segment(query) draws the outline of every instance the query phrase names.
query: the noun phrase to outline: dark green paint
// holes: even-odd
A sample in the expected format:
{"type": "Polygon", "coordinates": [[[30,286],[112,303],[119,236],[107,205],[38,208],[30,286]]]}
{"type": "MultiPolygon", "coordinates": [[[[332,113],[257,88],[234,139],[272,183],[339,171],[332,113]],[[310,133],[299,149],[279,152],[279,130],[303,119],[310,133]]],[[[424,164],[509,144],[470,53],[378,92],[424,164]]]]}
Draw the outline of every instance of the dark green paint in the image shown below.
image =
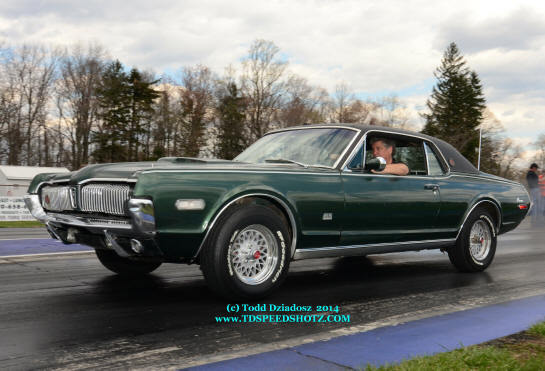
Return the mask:
{"type": "Polygon", "coordinates": [[[368,174],[348,175],[335,170],[299,167],[295,165],[260,165],[221,161],[189,163],[173,161],[92,165],[73,173],[57,174],[42,174],[35,177],[29,188],[29,193],[35,193],[39,184],[53,181],[74,184],[94,178],[118,180],[135,179],[134,197],[151,197],[154,203],[158,235],[156,240],[169,261],[178,261],[182,258],[194,256],[211,224],[222,208],[236,198],[256,194],[265,199],[279,199],[288,206],[295,219],[299,249],[317,247],[455,238],[468,212],[477,201],[488,200],[498,205],[502,213],[502,232],[514,227],[523,219],[527,211],[518,209],[517,199],[529,204],[528,194],[520,184],[485,174],[477,175],[451,174],[439,177],[389,176],[368,174]],[[206,203],[205,209],[200,211],[181,211],[174,208],[177,199],[203,199],[206,203]],[[436,193],[423,187],[431,183],[440,185],[440,190],[436,193]],[[332,213],[332,220],[323,220],[324,213],[332,213]]]}

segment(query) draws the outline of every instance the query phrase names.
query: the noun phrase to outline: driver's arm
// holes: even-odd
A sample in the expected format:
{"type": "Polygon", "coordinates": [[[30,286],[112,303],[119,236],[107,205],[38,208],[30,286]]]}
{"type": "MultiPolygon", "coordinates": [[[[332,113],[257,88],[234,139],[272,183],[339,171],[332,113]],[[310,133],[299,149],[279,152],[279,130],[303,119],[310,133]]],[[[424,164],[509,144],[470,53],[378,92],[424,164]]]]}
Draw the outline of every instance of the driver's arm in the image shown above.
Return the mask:
{"type": "Polygon", "coordinates": [[[409,169],[407,165],[403,163],[396,163],[394,164],[387,164],[384,169],[385,170],[381,171],[371,170],[372,173],[379,174],[385,174],[402,175],[406,175],[409,173],[409,169]]]}

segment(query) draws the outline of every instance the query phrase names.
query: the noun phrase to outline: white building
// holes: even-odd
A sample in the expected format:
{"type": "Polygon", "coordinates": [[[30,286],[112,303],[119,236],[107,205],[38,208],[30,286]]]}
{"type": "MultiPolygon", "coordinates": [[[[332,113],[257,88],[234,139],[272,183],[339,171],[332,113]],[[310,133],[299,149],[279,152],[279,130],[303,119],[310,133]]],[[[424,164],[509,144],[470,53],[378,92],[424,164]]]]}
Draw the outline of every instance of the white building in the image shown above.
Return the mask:
{"type": "Polygon", "coordinates": [[[33,179],[35,175],[42,173],[64,173],[70,171],[66,168],[62,167],[41,167],[19,166],[8,166],[0,165],[0,196],[12,197],[25,195],[32,179],[33,179]]]}

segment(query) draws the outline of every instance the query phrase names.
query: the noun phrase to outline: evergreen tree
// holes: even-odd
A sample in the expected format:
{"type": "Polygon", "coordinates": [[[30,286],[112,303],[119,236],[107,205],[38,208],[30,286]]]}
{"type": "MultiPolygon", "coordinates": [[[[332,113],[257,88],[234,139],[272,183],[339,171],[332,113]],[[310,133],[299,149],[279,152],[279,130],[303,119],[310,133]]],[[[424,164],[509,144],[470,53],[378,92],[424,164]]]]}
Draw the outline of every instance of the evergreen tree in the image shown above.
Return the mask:
{"type": "Polygon", "coordinates": [[[232,159],[242,152],[245,147],[244,119],[245,117],[244,108],[244,102],[243,98],[239,96],[239,91],[235,82],[229,82],[222,97],[217,108],[219,122],[218,127],[218,138],[219,142],[216,151],[216,156],[223,159],[232,159]]]}
{"type": "Polygon", "coordinates": [[[125,128],[129,125],[130,119],[129,91],[127,74],[124,72],[122,64],[117,60],[107,66],[102,76],[100,86],[97,90],[97,97],[99,104],[99,117],[101,121],[97,131],[92,134],[92,142],[96,145],[93,154],[95,162],[113,162],[126,161],[127,157],[125,128]]]}
{"type": "Polygon", "coordinates": [[[466,158],[475,164],[477,163],[477,151],[479,140],[479,127],[483,119],[483,112],[486,107],[481,83],[476,72],[469,70],[464,59],[455,43],[451,43],[445,52],[441,63],[434,75],[438,80],[427,103],[430,113],[421,115],[425,118],[426,123],[422,132],[446,140],[459,150],[466,158]]]}
{"type": "Polygon", "coordinates": [[[152,115],[154,110],[153,105],[154,100],[160,96],[152,87],[158,80],[153,81],[145,76],[137,69],[133,68],[128,76],[127,86],[128,92],[129,125],[126,128],[124,137],[127,144],[127,157],[128,161],[136,161],[140,159],[147,159],[150,157],[151,123],[152,115]],[[139,152],[140,144],[144,145],[144,155],[139,157],[139,152]]]}

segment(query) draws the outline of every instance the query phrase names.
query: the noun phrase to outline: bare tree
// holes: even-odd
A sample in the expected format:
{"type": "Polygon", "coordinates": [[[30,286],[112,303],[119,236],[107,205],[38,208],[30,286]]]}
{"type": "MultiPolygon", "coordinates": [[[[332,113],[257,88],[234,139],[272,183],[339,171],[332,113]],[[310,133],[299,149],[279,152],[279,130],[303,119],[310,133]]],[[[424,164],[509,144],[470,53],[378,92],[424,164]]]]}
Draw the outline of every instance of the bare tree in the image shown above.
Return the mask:
{"type": "Polygon", "coordinates": [[[213,75],[209,68],[205,66],[200,65],[193,67],[187,67],[182,70],[182,86],[180,89],[180,107],[179,118],[180,122],[179,139],[180,153],[184,156],[190,156],[194,157],[198,156],[201,149],[206,143],[207,138],[205,136],[207,126],[213,122],[214,107],[213,103],[214,79],[213,75]]]}
{"type": "Polygon", "coordinates": [[[274,115],[280,107],[282,95],[284,92],[284,85],[281,79],[286,68],[286,63],[276,58],[279,49],[273,42],[260,39],[254,41],[249,50],[248,56],[243,63],[243,72],[241,84],[243,95],[248,99],[247,110],[251,139],[252,141],[262,136],[270,127],[272,123],[274,115]]]}
{"type": "Polygon", "coordinates": [[[346,123],[351,122],[351,120],[349,112],[349,108],[352,103],[354,103],[355,98],[352,90],[346,82],[342,82],[336,85],[334,95],[334,101],[335,105],[336,117],[335,122],[342,123],[346,123]]]}
{"type": "Polygon", "coordinates": [[[305,78],[295,75],[291,75],[285,85],[285,92],[282,107],[277,116],[281,127],[286,127],[300,125],[304,123],[314,123],[325,122],[325,109],[324,105],[328,105],[328,95],[326,89],[311,86],[305,78]]]}
{"type": "Polygon", "coordinates": [[[1,69],[3,90],[2,95],[3,117],[7,120],[4,124],[8,148],[7,163],[13,165],[18,165],[22,164],[31,165],[39,164],[49,156],[42,157],[43,151],[48,151],[39,135],[46,131],[47,105],[51,95],[51,88],[54,80],[58,57],[58,51],[36,46],[23,45],[17,48],[9,48],[2,53],[1,69]]]}
{"type": "Polygon", "coordinates": [[[100,82],[100,78],[106,56],[105,50],[100,45],[89,45],[85,48],[81,45],[75,45],[71,50],[66,52],[60,62],[60,77],[56,85],[56,99],[59,118],[59,123],[57,129],[60,138],[59,151],[64,151],[64,138],[68,141],[70,148],[68,156],[69,166],[73,169],[78,169],[89,161],[90,149],[90,136],[96,122],[98,105],[96,97],[96,90],[100,82]]]}
{"type": "Polygon", "coordinates": [[[377,118],[381,125],[390,127],[403,128],[408,128],[409,115],[405,107],[397,96],[392,94],[392,95],[383,97],[376,103],[373,115],[377,118]]]}

